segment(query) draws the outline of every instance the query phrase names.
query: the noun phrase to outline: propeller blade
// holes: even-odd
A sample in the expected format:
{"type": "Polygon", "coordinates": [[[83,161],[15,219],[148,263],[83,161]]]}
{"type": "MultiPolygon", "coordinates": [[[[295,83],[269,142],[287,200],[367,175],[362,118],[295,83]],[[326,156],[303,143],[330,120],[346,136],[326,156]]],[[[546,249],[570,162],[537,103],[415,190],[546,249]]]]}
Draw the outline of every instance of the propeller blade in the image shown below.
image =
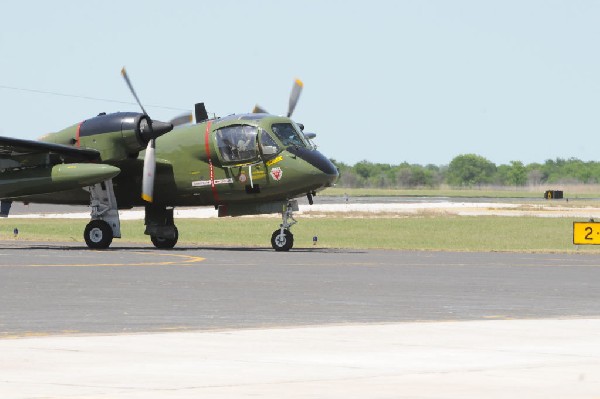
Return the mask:
{"type": "Polygon", "coordinates": [[[300,79],[296,79],[293,86],[290,96],[287,117],[291,117],[296,106],[302,90],[303,88],[303,84],[301,80],[300,79]]]}
{"type": "Polygon", "coordinates": [[[121,71],[121,73],[129,88],[132,94],[140,107],[144,114],[148,115],[146,111],[140,101],[135,91],[127,74],[124,66],[121,71]]]}
{"type": "Polygon", "coordinates": [[[174,118],[169,121],[174,127],[190,123],[194,122],[193,121],[193,115],[190,111],[180,115],[174,118]]]}
{"type": "Polygon", "coordinates": [[[152,139],[148,144],[145,155],[144,162],[143,172],[142,191],[142,199],[148,202],[153,203],[153,192],[155,171],[156,167],[155,150],[155,139],[152,139]]]}
{"type": "Polygon", "coordinates": [[[268,114],[268,111],[267,111],[263,108],[257,104],[252,111],[252,113],[264,113],[268,114]]]}

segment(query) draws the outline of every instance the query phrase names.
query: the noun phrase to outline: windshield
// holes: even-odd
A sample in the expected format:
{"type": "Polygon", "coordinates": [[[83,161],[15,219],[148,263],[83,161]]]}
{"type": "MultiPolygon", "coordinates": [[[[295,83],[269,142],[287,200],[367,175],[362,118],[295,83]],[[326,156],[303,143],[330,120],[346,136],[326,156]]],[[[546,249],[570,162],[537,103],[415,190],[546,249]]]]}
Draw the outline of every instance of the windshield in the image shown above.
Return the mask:
{"type": "Polygon", "coordinates": [[[274,157],[279,151],[279,147],[275,141],[270,134],[265,131],[264,129],[260,129],[259,139],[262,151],[263,157],[267,160],[274,157]]]}
{"type": "Polygon", "coordinates": [[[249,125],[234,125],[219,129],[216,134],[218,148],[223,161],[228,162],[236,162],[240,163],[254,160],[258,157],[257,138],[257,127],[249,125]]]}
{"type": "Polygon", "coordinates": [[[307,144],[303,137],[303,134],[298,132],[291,123],[276,123],[271,126],[274,133],[281,141],[283,145],[287,147],[290,146],[307,147],[307,144]]]}

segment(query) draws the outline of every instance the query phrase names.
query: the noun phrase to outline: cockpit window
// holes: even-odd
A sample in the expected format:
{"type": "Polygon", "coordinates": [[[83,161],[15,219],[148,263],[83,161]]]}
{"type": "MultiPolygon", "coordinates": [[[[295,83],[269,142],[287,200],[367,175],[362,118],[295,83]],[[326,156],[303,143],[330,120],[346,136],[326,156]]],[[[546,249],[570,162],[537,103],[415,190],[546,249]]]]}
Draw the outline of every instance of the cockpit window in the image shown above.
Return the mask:
{"type": "Polygon", "coordinates": [[[275,134],[281,141],[283,145],[287,147],[292,146],[307,147],[307,144],[302,135],[291,123],[277,123],[270,126],[275,134]]]}
{"type": "Polygon", "coordinates": [[[279,147],[275,141],[271,136],[271,135],[264,130],[260,129],[259,139],[261,147],[262,153],[265,159],[269,159],[275,156],[280,151],[279,147]]]}
{"type": "Polygon", "coordinates": [[[258,158],[257,135],[257,127],[249,125],[234,125],[219,129],[216,133],[217,142],[217,146],[224,162],[231,162],[240,163],[252,161],[258,158]]]}

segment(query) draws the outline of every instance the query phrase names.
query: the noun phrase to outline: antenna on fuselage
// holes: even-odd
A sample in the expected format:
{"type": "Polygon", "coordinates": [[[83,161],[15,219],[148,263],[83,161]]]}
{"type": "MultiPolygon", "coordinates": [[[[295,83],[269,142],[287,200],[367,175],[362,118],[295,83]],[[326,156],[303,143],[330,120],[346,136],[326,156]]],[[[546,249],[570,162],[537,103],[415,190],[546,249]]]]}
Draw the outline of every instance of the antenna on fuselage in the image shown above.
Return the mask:
{"type": "Polygon", "coordinates": [[[195,115],[196,123],[200,123],[204,121],[209,119],[208,114],[206,110],[205,105],[204,103],[196,103],[195,106],[195,115]]]}

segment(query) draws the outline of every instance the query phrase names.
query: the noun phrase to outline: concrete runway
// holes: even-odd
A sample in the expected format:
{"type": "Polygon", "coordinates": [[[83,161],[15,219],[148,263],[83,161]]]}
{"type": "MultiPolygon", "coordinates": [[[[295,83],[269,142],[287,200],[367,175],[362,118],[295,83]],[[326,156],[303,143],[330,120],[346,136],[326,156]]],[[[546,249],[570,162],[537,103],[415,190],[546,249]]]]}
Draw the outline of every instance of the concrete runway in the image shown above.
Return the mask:
{"type": "Polygon", "coordinates": [[[69,245],[16,243],[0,248],[0,337],[64,333],[108,333],[170,331],[357,323],[574,317],[600,317],[600,255],[376,251],[358,251],[307,248],[279,254],[270,249],[212,248],[180,248],[170,251],[120,247],[105,251],[90,251],[79,244],[69,245]]]}
{"type": "Polygon", "coordinates": [[[278,254],[269,249],[217,248],[183,248],[164,252],[146,247],[117,247],[106,251],[90,251],[81,244],[30,243],[13,241],[0,245],[0,339],[0,397],[157,398],[235,397],[346,398],[596,398],[600,397],[600,255],[557,254],[467,253],[307,249],[278,254]]]}

